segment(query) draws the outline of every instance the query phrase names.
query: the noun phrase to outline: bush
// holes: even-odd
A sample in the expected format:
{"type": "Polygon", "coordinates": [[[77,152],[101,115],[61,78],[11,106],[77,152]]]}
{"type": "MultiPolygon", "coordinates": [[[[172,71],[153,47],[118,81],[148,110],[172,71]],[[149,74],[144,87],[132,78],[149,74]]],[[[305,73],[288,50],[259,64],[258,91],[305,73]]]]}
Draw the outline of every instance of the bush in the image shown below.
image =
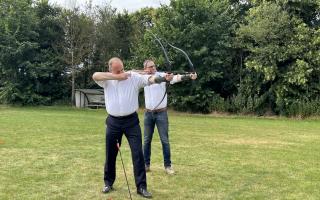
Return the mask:
{"type": "Polygon", "coordinates": [[[288,105],[284,111],[283,114],[287,116],[298,117],[304,118],[309,116],[316,115],[320,115],[320,98],[317,98],[317,99],[309,101],[303,100],[297,100],[288,105]]]}

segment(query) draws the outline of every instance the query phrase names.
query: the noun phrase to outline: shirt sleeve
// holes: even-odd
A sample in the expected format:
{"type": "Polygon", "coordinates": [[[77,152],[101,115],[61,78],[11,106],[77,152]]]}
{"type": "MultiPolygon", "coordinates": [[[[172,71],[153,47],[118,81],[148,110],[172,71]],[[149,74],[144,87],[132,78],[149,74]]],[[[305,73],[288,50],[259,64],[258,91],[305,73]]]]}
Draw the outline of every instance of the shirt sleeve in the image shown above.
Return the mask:
{"type": "MultiPolygon", "coordinates": [[[[178,76],[180,75],[174,75],[172,81],[171,79],[170,84],[174,84],[182,81],[178,79],[178,76]]],[[[157,72],[156,75],[158,76],[165,77],[166,73],[164,72],[157,72]]]]}
{"type": "Polygon", "coordinates": [[[98,81],[94,80],[100,87],[105,88],[105,87],[107,83],[106,79],[105,81],[98,81]]]}
{"type": "Polygon", "coordinates": [[[149,77],[150,79],[151,75],[142,75],[135,72],[131,72],[131,76],[134,83],[139,89],[145,87],[145,86],[150,85],[149,81],[149,77]]]}
{"type": "Polygon", "coordinates": [[[164,72],[158,72],[155,74],[156,76],[165,77],[166,73],[164,72]]]}
{"type": "Polygon", "coordinates": [[[174,84],[180,82],[181,82],[181,78],[179,81],[178,76],[180,75],[174,75],[172,81],[171,79],[170,84],[174,84]]]}

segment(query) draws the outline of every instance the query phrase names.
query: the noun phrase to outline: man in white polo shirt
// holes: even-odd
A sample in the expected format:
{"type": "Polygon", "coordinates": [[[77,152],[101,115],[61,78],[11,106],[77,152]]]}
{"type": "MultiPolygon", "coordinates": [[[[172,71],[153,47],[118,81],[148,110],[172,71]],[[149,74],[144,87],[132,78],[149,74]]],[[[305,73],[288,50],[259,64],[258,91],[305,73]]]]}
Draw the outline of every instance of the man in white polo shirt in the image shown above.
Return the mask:
{"type": "MultiPolygon", "coordinates": [[[[173,175],[174,171],[171,165],[171,153],[169,140],[168,129],[167,103],[166,83],[162,82],[163,83],[150,85],[144,87],[145,104],[146,110],[144,114],[144,153],[145,165],[146,171],[150,171],[151,144],[155,126],[156,125],[158,130],[162,146],[164,163],[164,167],[167,174],[173,175]]],[[[153,75],[157,77],[162,77],[167,74],[162,72],[157,72],[155,63],[151,60],[146,60],[143,65],[144,65],[144,71],[148,74],[153,75]]],[[[194,80],[197,78],[197,74],[195,72],[194,74],[180,75],[175,75],[169,84],[173,84],[181,81],[188,80],[194,80]]]]}
{"type": "Polygon", "coordinates": [[[172,79],[172,75],[168,75],[164,78],[161,78],[149,75],[143,75],[133,72],[124,72],[123,63],[119,58],[114,57],[108,61],[109,72],[95,72],[93,75],[93,79],[99,86],[104,87],[105,103],[108,114],[106,121],[106,159],[104,171],[104,181],[105,185],[102,192],[106,193],[110,192],[113,188],[112,186],[116,177],[116,157],[118,153],[117,143],[121,144],[122,135],[124,134],[127,138],[131,150],[135,181],[138,194],[146,198],[150,198],[153,196],[147,190],[145,166],[142,149],[142,139],[138,116],[136,112],[138,109],[138,99],[139,89],[147,85],[155,83],[160,83],[172,79]]]}

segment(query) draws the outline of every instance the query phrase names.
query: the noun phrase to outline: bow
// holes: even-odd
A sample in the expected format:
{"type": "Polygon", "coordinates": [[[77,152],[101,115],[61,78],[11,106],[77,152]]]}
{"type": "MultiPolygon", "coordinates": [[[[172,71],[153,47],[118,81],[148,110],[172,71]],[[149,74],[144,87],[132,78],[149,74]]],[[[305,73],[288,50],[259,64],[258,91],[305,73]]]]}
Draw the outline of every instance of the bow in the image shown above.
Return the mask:
{"type": "MultiPolygon", "coordinates": [[[[166,61],[167,73],[172,73],[171,67],[171,63],[169,59],[167,51],[163,45],[160,39],[153,33],[149,30],[147,29],[160,46],[162,50],[166,61]]],[[[166,41],[167,44],[174,49],[182,53],[185,57],[187,59],[190,70],[190,72],[184,72],[178,74],[185,74],[196,73],[195,70],[194,66],[192,62],[187,53],[183,50],[173,45],[166,41]]],[[[167,81],[166,85],[165,92],[161,100],[153,109],[154,110],[162,103],[164,99],[167,95],[167,92],[170,84],[167,81]]],[[[192,81],[192,86],[194,86],[194,81],[192,81]]]]}
{"type": "MultiPolygon", "coordinates": [[[[162,43],[158,37],[150,31],[147,29],[158,43],[160,46],[162,50],[166,61],[166,66],[169,74],[170,72],[171,74],[171,63],[169,59],[167,51],[164,47],[162,43]]],[[[165,92],[161,100],[153,109],[154,110],[156,110],[158,107],[163,101],[167,95],[167,92],[170,84],[167,81],[166,83],[165,92]]]]}

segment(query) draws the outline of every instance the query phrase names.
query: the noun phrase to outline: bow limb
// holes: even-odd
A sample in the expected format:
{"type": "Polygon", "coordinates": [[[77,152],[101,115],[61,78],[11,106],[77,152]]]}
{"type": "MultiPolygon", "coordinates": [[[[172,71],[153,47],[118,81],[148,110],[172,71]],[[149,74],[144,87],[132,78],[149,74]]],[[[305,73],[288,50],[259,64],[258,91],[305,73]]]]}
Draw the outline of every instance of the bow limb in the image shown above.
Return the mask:
{"type": "MultiPolygon", "coordinates": [[[[157,41],[161,48],[163,52],[166,62],[167,71],[170,73],[171,73],[171,63],[169,59],[167,51],[164,47],[162,43],[158,37],[153,33],[150,31],[149,31],[156,41],[157,41]]],[[[163,101],[167,95],[168,87],[169,89],[169,85],[170,84],[166,83],[165,90],[164,94],[161,100],[152,110],[156,110],[160,105],[163,101]]]]}
{"type": "Polygon", "coordinates": [[[168,44],[169,46],[179,51],[184,55],[188,62],[189,67],[191,71],[191,72],[195,73],[195,69],[193,64],[188,55],[185,51],[169,43],[168,44]]]}
{"type": "MultiPolygon", "coordinates": [[[[191,73],[196,73],[194,66],[192,62],[187,53],[183,50],[167,42],[169,46],[176,50],[177,50],[183,54],[187,60],[188,62],[189,67],[191,71],[191,73]]],[[[189,96],[190,95],[192,94],[192,90],[194,89],[195,85],[195,83],[193,79],[192,82],[192,86],[190,92],[189,96]]]]}
{"type": "Polygon", "coordinates": [[[156,41],[157,41],[161,48],[163,52],[166,62],[166,66],[168,71],[171,72],[171,61],[169,59],[167,51],[164,47],[162,43],[158,37],[153,33],[150,31],[149,31],[156,41]]]}

